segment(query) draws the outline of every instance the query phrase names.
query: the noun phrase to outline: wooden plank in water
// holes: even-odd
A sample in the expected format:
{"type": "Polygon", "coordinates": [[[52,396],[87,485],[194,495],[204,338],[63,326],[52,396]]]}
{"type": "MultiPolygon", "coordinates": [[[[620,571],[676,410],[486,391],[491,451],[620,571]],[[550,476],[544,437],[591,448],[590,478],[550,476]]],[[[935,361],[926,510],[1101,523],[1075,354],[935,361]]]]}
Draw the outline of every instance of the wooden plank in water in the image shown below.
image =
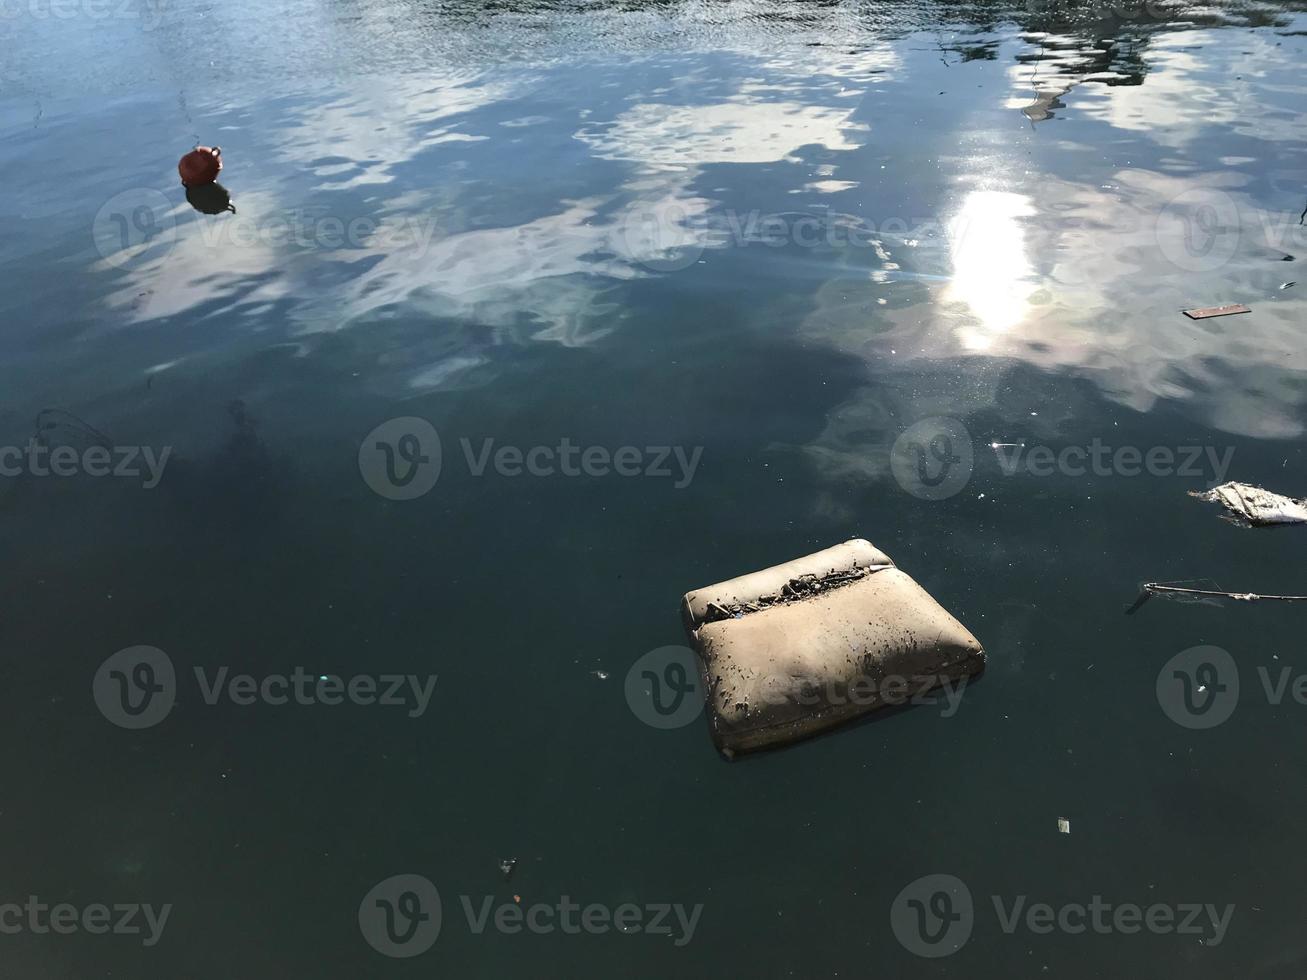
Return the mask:
{"type": "Polygon", "coordinates": [[[1251,312],[1251,308],[1242,304],[1231,304],[1223,306],[1192,309],[1181,311],[1188,317],[1195,320],[1221,316],[1251,312]]]}

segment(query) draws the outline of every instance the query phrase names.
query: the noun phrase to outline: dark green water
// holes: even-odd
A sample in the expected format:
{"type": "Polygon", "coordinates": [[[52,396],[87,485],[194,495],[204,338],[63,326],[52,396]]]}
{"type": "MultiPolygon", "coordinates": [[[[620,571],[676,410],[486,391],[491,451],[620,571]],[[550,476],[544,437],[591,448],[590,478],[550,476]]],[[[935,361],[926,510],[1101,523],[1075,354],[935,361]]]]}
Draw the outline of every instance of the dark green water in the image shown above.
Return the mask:
{"type": "Polygon", "coordinates": [[[1307,707],[1294,701],[1306,610],[1291,604],[1151,604],[1124,617],[1143,580],[1208,579],[1231,591],[1307,593],[1297,529],[1243,531],[1184,494],[1227,478],[1307,494],[1305,340],[1307,263],[1307,6],[1283,3],[1096,7],[829,3],[173,3],[164,7],[0,1],[0,445],[168,453],[159,478],[22,473],[0,477],[0,699],[8,742],[0,769],[0,962],[12,977],[708,977],[991,976],[1300,977],[1307,707]],[[859,535],[878,544],[981,638],[990,666],[952,714],[923,705],[780,752],[726,764],[701,719],[660,731],[627,702],[626,675],[648,652],[685,642],[676,608],[682,592],[859,535]],[[195,668],[232,675],[438,675],[424,711],[376,704],[206,703],[195,668]],[[473,930],[461,904],[701,905],[691,934],[473,930]],[[428,878],[444,901],[439,940],[409,959],[382,956],[359,925],[359,906],[379,882],[401,874],[428,878]],[[998,904],[1233,906],[1224,930],[1004,928],[998,904]],[[969,938],[949,957],[917,957],[893,929],[903,889],[932,873],[956,876],[975,899],[969,938]],[[426,419],[440,434],[439,480],[414,500],[371,489],[358,460],[376,426],[403,416],[426,419]],[[178,677],[171,712],[147,728],[125,729],[97,705],[107,657],[140,644],[164,650],[178,677]],[[1222,724],[1187,728],[1157,685],[1173,657],[1200,644],[1230,653],[1241,688],[1222,724]],[[552,447],[564,441],[632,459],[630,472],[475,473],[463,449],[552,447]],[[28,896],[48,905],[171,905],[160,935],[32,929],[28,896]],[[174,163],[196,143],[221,144],[237,215],[201,216],[186,205],[174,163]],[[975,461],[936,494],[895,467],[947,424],[975,461]],[[1155,455],[1080,468],[1064,451],[1097,447],[1155,455]],[[1246,302],[1251,314],[1191,322],[1180,309],[1246,302]],[[1035,446],[1069,462],[1041,476],[1035,446]],[[1277,704],[1257,670],[1291,685],[1277,704]]]}

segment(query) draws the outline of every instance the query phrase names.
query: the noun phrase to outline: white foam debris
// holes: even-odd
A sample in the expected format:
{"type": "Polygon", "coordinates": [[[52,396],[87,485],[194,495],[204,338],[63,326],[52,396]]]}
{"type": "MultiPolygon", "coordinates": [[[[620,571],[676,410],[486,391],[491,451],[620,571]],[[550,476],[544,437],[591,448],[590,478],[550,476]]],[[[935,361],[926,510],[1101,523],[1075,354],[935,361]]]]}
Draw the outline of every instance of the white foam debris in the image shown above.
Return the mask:
{"type": "Polygon", "coordinates": [[[1236,523],[1259,526],[1307,523],[1307,501],[1280,495],[1252,485],[1234,482],[1227,482],[1204,492],[1193,491],[1189,494],[1197,499],[1221,504],[1236,523]]]}

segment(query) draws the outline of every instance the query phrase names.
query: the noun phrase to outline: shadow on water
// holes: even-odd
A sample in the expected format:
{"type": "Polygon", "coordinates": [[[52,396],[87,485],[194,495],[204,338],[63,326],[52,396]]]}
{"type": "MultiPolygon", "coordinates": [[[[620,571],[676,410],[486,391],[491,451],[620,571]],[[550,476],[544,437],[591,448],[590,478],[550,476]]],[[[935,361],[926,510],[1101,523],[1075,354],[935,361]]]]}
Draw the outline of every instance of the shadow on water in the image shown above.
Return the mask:
{"type": "Polygon", "coordinates": [[[202,459],[191,459],[181,456],[172,460],[162,487],[178,510],[197,533],[244,536],[253,529],[275,525],[281,515],[288,476],[285,462],[272,457],[258,435],[256,422],[249,414],[243,401],[236,399],[227,408],[233,431],[216,452],[202,459]]]}
{"type": "Polygon", "coordinates": [[[237,213],[236,207],[232,201],[230,192],[217,181],[203,185],[186,187],[186,200],[195,210],[207,215],[217,215],[226,212],[233,214],[237,213]]]}

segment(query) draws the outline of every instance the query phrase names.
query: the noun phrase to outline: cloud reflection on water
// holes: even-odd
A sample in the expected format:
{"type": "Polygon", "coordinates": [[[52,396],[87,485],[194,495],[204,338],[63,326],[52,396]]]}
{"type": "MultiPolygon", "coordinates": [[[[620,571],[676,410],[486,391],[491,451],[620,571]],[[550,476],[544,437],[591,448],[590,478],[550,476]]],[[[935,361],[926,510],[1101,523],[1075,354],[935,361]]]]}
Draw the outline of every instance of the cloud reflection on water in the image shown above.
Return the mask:
{"type": "Polygon", "coordinates": [[[1258,180],[1267,155],[1276,162],[1277,188],[1296,186],[1290,146],[1303,137],[1301,118],[1286,109],[1302,96],[1297,47],[1262,36],[1207,30],[1150,31],[1122,42],[1067,34],[1000,32],[984,57],[942,69],[924,44],[883,42],[853,50],[654,59],[641,63],[637,82],[614,66],[554,66],[487,75],[358,80],[347,92],[279,104],[272,153],[295,179],[245,171],[241,222],[302,206],[371,217],[378,234],[345,247],[294,248],[259,241],[234,249],[186,216],[169,260],[124,272],[108,305],[136,323],[193,313],[277,309],[296,337],[345,331],[386,333],[388,321],[425,319],[433,336],[474,328],[484,339],[471,349],[406,336],[407,354],[383,359],[420,390],[458,383],[461,372],[495,366],[495,347],[543,341],[570,346],[596,344],[622,328],[634,280],[675,293],[699,255],[743,248],[706,232],[724,216],[830,206],[827,214],[881,226],[887,217],[926,214],[944,233],[935,243],[882,233],[868,248],[746,253],[790,283],[811,282],[811,313],[789,328],[864,357],[935,359],[983,355],[1082,373],[1121,403],[1145,410],[1159,398],[1187,400],[1205,419],[1235,432],[1282,435],[1300,432],[1294,322],[1298,294],[1271,295],[1273,249],[1294,250],[1294,241],[1258,180]],[[1218,274],[1195,275],[1170,261],[1174,235],[1158,217],[1195,187],[1227,192],[1242,213],[1239,250],[1218,274]],[[1226,301],[1257,301],[1258,313],[1235,333],[1174,320],[1179,306],[1226,301]],[[1211,391],[1213,360],[1227,372],[1268,376],[1236,393],[1211,391]],[[390,231],[417,216],[435,225],[429,241],[389,245],[390,231]],[[988,85],[987,56],[995,56],[1003,91],[960,100],[954,90],[988,85]],[[1214,133],[1243,139],[1213,160],[1200,144],[1214,133]],[[1239,85],[1215,85],[1241,73],[1239,85]]]}

